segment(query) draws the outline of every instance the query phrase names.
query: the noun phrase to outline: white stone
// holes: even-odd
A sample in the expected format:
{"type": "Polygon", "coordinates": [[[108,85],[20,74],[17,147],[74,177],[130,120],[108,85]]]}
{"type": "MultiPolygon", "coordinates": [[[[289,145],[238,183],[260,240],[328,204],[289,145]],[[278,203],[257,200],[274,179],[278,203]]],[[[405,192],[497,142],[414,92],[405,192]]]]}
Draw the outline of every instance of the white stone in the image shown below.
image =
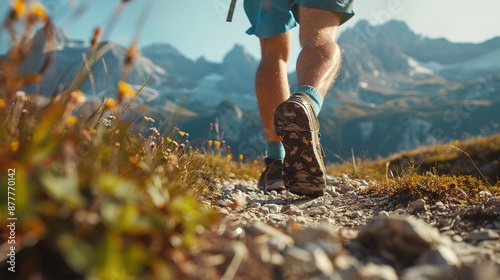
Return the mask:
{"type": "Polygon", "coordinates": [[[409,204],[408,208],[408,212],[413,214],[414,213],[422,211],[425,211],[425,207],[426,205],[425,200],[421,199],[417,199],[409,204]]]}
{"type": "Polygon", "coordinates": [[[434,247],[442,242],[442,238],[437,229],[430,226],[419,220],[411,219],[404,217],[394,217],[376,218],[371,220],[359,230],[358,238],[362,243],[371,246],[377,245],[379,249],[385,250],[398,256],[408,258],[412,260],[417,258],[424,252],[432,247],[434,247]]]}
{"type": "Polygon", "coordinates": [[[317,269],[323,273],[324,274],[330,274],[334,272],[334,269],[332,264],[330,260],[324,250],[320,247],[316,247],[312,252],[317,269]]]}
{"type": "Polygon", "coordinates": [[[363,277],[363,279],[384,280],[398,280],[399,278],[394,268],[388,265],[377,265],[373,263],[369,263],[364,267],[362,268],[361,273],[363,277]]]}
{"type": "Polygon", "coordinates": [[[448,277],[452,276],[454,272],[455,272],[460,268],[462,264],[460,260],[454,251],[446,246],[441,245],[436,248],[429,250],[420,256],[416,263],[418,265],[425,265],[427,264],[437,266],[442,273],[448,277]]]}

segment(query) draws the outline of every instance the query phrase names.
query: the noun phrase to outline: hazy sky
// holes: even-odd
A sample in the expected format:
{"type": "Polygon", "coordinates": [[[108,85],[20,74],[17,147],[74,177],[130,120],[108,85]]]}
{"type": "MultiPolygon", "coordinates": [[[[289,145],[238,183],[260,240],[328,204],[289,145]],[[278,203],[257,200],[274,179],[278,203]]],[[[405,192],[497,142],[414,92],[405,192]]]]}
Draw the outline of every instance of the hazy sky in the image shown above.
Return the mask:
{"type": "MultiPolygon", "coordinates": [[[[238,0],[233,22],[228,24],[225,20],[230,0],[132,0],[125,8],[111,36],[112,39],[126,46],[130,42],[137,27],[141,30],[140,44],[144,46],[156,42],[168,42],[178,49],[186,56],[193,59],[203,56],[212,61],[221,61],[224,55],[237,43],[243,45],[254,56],[259,57],[258,38],[244,34],[249,25],[243,9],[243,0],[238,0]],[[143,22],[138,19],[144,10],[147,19],[143,22]]],[[[374,23],[383,23],[391,18],[405,21],[414,32],[430,37],[443,37],[455,42],[479,42],[500,35],[499,22],[500,0],[476,0],[472,1],[456,0],[358,0],[355,4],[356,16],[340,28],[340,32],[363,18],[374,23]]],[[[88,41],[95,25],[102,26],[109,22],[111,13],[119,0],[40,0],[55,18],[55,22],[63,27],[69,36],[88,41]],[[75,17],[73,12],[83,4],[87,8],[82,16],[75,17]]],[[[297,33],[295,28],[292,58],[294,60],[299,51],[297,33]]],[[[9,0],[0,0],[0,15],[5,15],[9,0]]],[[[7,37],[2,31],[0,44],[5,45],[7,37]]]]}

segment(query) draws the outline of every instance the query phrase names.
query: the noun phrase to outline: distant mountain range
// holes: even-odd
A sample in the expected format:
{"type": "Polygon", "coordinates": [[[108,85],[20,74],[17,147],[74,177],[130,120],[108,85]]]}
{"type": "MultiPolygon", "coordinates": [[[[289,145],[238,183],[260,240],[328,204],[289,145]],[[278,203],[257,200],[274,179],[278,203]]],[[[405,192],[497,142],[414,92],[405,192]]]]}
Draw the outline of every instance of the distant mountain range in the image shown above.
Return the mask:
{"type": "MultiPolygon", "coordinates": [[[[352,148],[357,155],[369,157],[388,154],[421,145],[500,132],[500,36],[479,44],[467,43],[453,43],[443,39],[432,39],[416,34],[403,22],[391,21],[377,27],[362,21],[339,36],[339,43],[344,51],[343,65],[339,78],[329,93],[320,116],[321,121],[322,141],[330,161],[350,155],[352,148]]],[[[152,79],[139,97],[140,107],[161,118],[172,119],[175,113],[176,125],[190,132],[193,140],[207,138],[208,124],[218,119],[225,138],[235,152],[253,156],[262,154],[264,147],[254,92],[254,77],[259,62],[237,44],[225,57],[221,63],[211,62],[203,58],[192,61],[169,44],[156,44],[143,48],[127,78],[122,75],[124,47],[111,43],[108,50],[92,69],[94,83],[87,79],[80,88],[88,95],[99,97],[113,95],[118,81],[125,78],[130,83],[138,87],[152,74],[152,79]]],[[[82,66],[82,55],[88,52],[88,45],[67,38],[61,30],[55,30],[55,56],[39,88],[42,95],[48,96],[60,92],[82,66]]],[[[23,71],[27,72],[39,66],[45,54],[43,34],[39,32],[23,71]]],[[[295,73],[290,73],[291,89],[296,87],[295,73]]],[[[35,87],[26,90],[33,92],[35,87]]]]}

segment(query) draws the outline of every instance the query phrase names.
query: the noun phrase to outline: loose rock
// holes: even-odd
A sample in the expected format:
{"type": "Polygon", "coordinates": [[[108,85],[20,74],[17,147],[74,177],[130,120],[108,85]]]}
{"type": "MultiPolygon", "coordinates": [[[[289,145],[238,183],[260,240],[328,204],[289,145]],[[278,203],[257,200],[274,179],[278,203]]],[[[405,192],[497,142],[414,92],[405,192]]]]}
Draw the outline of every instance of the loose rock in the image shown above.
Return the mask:
{"type": "Polygon", "coordinates": [[[409,204],[408,208],[408,212],[413,214],[417,212],[424,211],[426,210],[426,205],[425,200],[421,199],[417,199],[409,204]]]}
{"type": "Polygon", "coordinates": [[[200,257],[194,256],[200,275],[192,279],[221,279],[225,274],[236,279],[376,279],[385,280],[408,279],[434,279],[481,280],[500,279],[500,244],[499,240],[500,218],[500,198],[485,196],[483,204],[476,206],[450,203],[446,200],[434,202],[430,199],[413,201],[406,207],[396,198],[363,192],[362,188],[376,183],[351,178],[346,174],[342,178],[328,177],[324,196],[314,199],[299,197],[287,191],[277,192],[264,192],[256,188],[257,182],[233,179],[221,185],[222,194],[215,202],[215,207],[222,215],[221,223],[211,230],[205,230],[204,234],[209,233],[209,247],[200,251],[200,257]]]}

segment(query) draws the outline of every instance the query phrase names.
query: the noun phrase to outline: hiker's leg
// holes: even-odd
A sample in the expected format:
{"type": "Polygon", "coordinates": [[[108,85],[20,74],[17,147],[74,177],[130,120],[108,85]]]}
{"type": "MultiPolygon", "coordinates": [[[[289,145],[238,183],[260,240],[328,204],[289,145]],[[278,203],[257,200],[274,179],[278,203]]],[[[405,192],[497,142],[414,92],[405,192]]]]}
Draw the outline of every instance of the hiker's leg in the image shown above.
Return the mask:
{"type": "Polygon", "coordinates": [[[324,98],[326,93],[333,83],[337,76],[341,65],[341,50],[336,42],[336,37],[338,28],[343,18],[343,14],[319,9],[299,6],[300,26],[300,41],[302,49],[298,59],[296,67],[298,78],[299,92],[301,86],[308,86],[316,90],[319,95],[324,98]]]}
{"type": "Polygon", "coordinates": [[[280,142],[274,131],[273,121],[275,108],[281,103],[288,99],[290,95],[287,73],[287,62],[289,57],[290,47],[290,31],[279,35],[268,38],[261,38],[260,41],[262,53],[262,57],[256,75],[256,93],[261,117],[264,129],[266,142],[280,142]]]}

